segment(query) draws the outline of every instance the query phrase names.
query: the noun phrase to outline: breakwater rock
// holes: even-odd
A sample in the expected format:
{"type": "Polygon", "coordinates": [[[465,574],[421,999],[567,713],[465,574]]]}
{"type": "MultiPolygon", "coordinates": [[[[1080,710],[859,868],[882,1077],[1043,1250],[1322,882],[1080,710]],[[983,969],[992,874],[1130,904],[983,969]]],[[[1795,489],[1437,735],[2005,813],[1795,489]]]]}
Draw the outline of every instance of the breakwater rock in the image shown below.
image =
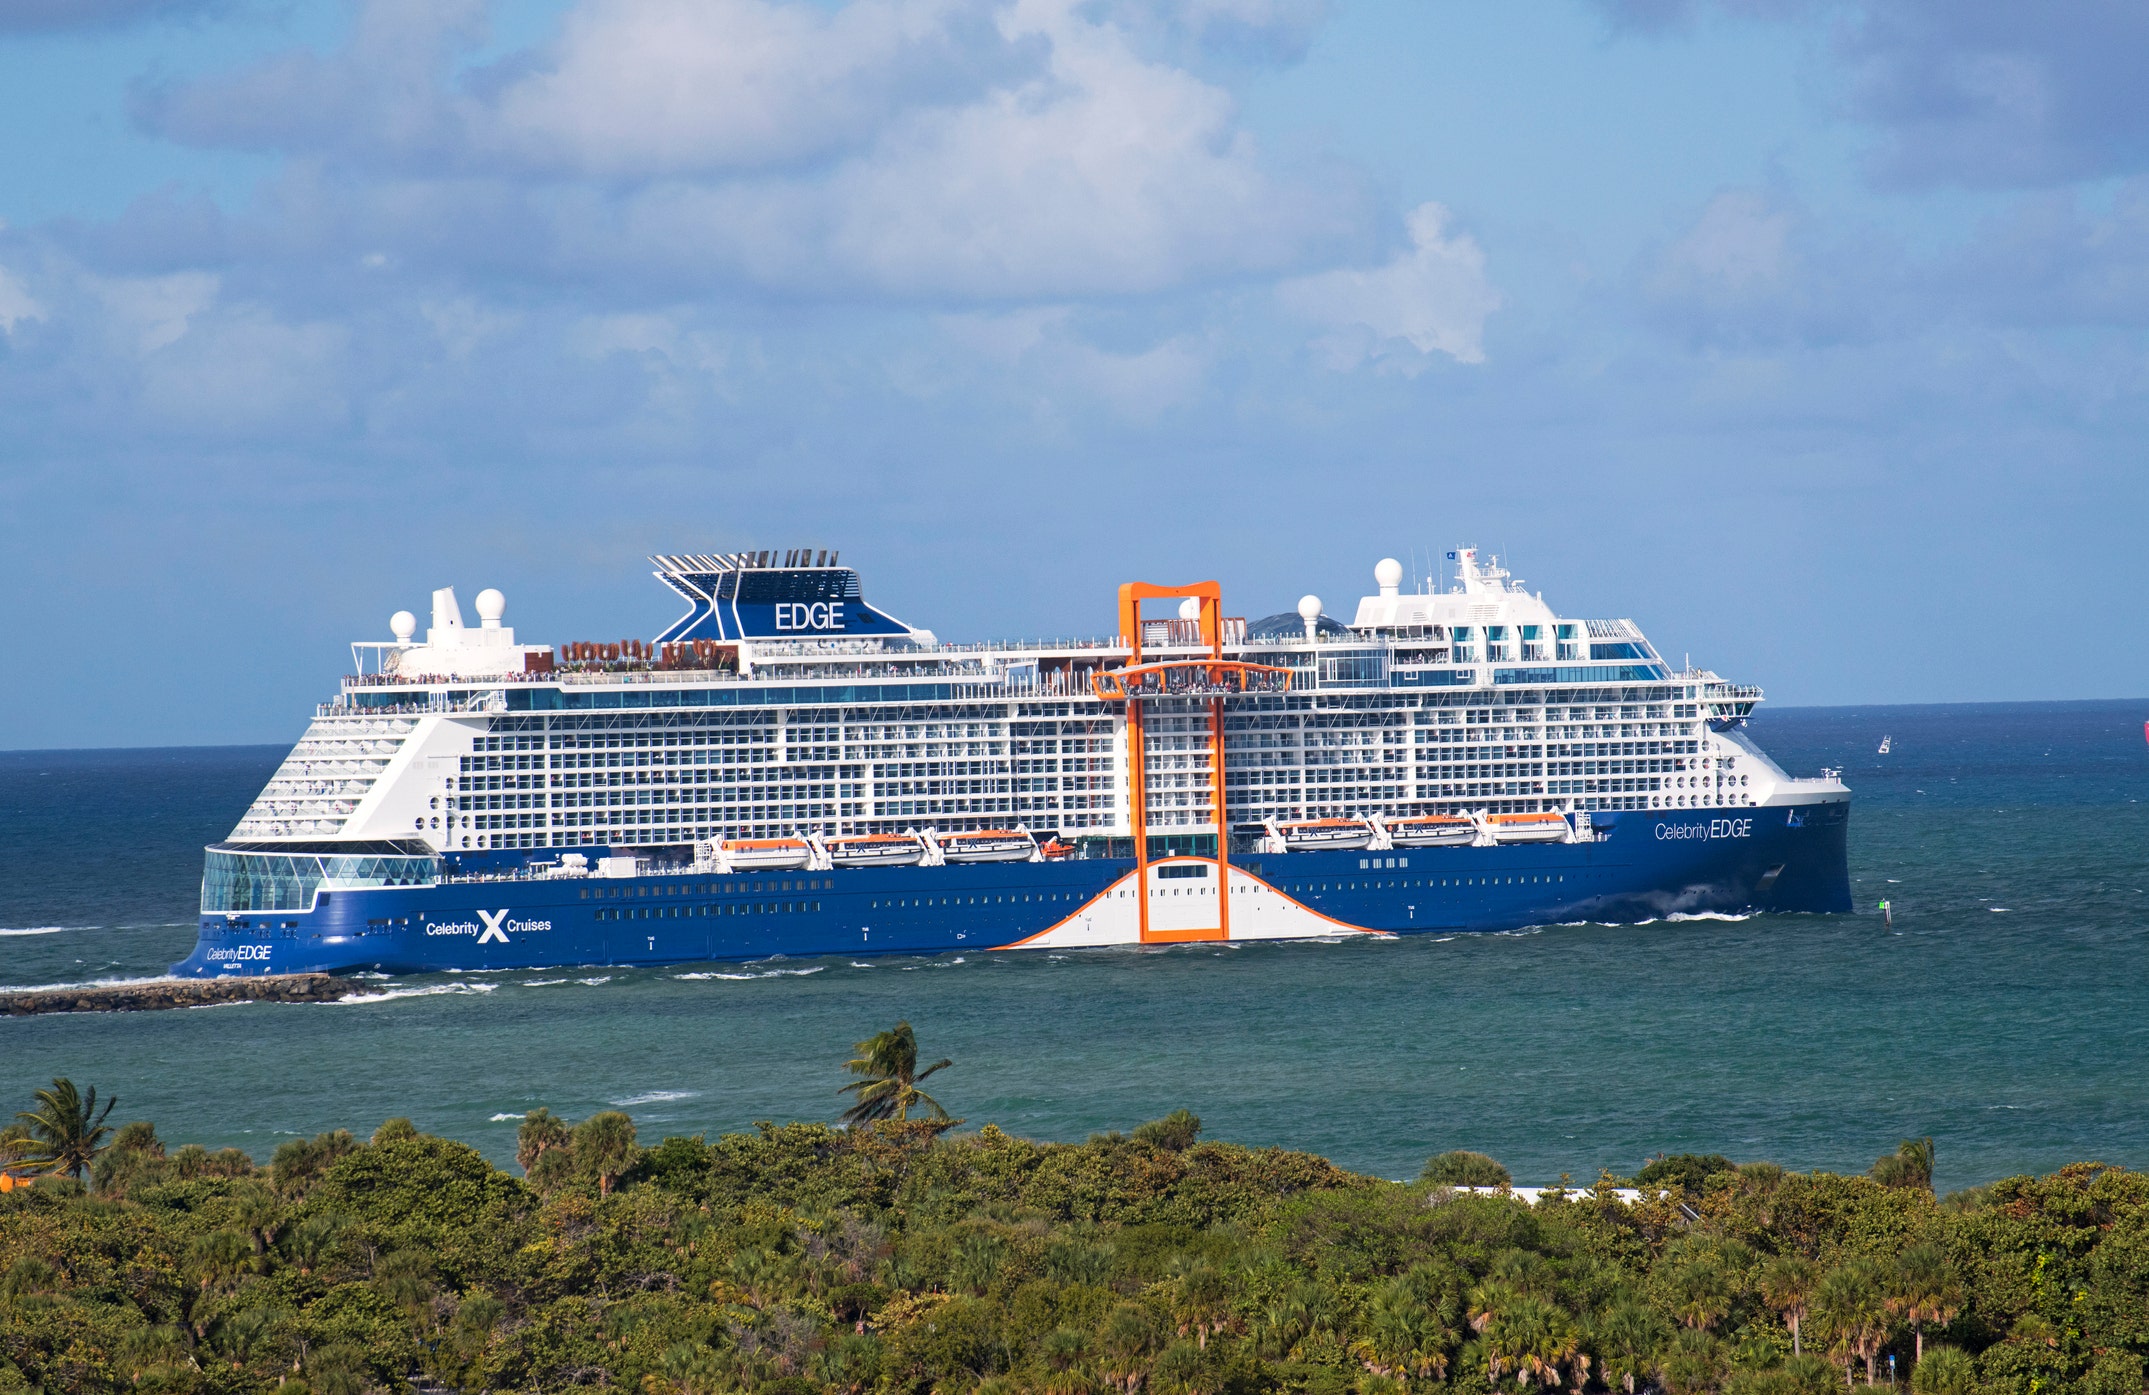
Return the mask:
{"type": "Polygon", "coordinates": [[[133,983],[45,989],[0,993],[0,1015],[15,1016],[53,1013],[157,1010],[249,1001],[329,1003],[348,996],[379,992],[379,988],[321,973],[202,980],[160,979],[133,983]]]}

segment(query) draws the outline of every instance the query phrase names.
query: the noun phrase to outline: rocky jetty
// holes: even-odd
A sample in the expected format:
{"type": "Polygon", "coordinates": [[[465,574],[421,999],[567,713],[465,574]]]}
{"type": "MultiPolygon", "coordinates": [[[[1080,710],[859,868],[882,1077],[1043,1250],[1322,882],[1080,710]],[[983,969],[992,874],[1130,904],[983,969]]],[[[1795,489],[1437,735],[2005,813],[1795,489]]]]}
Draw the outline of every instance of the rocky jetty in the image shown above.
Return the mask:
{"type": "Polygon", "coordinates": [[[329,1003],[348,996],[378,992],[378,988],[322,973],[203,980],[162,979],[134,983],[0,993],[0,1015],[15,1016],[53,1013],[158,1010],[248,1001],[329,1003]]]}

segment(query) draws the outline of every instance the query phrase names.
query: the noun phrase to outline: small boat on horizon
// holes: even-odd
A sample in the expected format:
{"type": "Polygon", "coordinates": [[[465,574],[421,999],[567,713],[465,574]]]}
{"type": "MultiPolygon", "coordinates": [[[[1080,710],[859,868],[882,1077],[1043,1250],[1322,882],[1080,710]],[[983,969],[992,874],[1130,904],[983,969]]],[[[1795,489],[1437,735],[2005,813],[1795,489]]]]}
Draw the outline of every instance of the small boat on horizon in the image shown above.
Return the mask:
{"type": "Polygon", "coordinates": [[[1884,734],[1877,749],[1877,753],[1883,755],[1891,753],[1892,743],[1892,736],[1884,734]]]}

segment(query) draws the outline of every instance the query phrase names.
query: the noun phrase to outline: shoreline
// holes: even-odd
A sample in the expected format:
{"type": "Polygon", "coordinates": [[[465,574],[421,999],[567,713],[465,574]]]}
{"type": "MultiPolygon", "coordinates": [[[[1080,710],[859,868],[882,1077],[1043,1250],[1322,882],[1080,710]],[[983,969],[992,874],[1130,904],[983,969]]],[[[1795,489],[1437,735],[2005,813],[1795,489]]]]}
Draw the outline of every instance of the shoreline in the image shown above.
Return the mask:
{"type": "Polygon", "coordinates": [[[16,1017],[53,1014],[166,1010],[240,1002],[323,1003],[383,991],[376,987],[324,973],[201,980],[159,979],[131,983],[0,992],[0,1016],[16,1017]]]}

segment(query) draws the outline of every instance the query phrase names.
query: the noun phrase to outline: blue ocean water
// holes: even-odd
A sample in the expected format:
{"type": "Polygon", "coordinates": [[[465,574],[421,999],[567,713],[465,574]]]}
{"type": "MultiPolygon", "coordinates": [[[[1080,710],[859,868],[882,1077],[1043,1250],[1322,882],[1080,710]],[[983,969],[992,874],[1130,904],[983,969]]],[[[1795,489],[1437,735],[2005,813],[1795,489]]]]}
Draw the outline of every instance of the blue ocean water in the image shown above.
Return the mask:
{"type": "MultiPolygon", "coordinates": [[[[239,1005],[181,1011],[0,1020],[0,1117],[56,1073],[120,1095],[122,1116],[155,1118],[166,1137],[268,1154],[283,1137],[405,1116],[507,1159],[519,1114],[541,1103],[570,1116],[617,1104],[649,1135],[740,1129],[759,1119],[832,1118],[850,1042],[907,1016],[928,1053],[955,1058],[934,1091],[959,1116],[1041,1138],[1078,1138],[1188,1106],[1221,1138],[1315,1150],[1351,1167],[1400,1178],[1450,1146],[1490,1151],[1526,1182],[1631,1170],[1655,1152],[1711,1151],[1803,1168],[1861,1169],[1907,1134],[1935,1136],[1943,1188],[2087,1158],[2149,1167],[2149,802],[2149,701],[1764,711],[1752,734],[1791,771],[1841,765],[1854,792],[1850,848],[1859,915],[1561,926],[1508,935],[1285,945],[531,972],[399,980],[384,999],[323,1006],[239,1005]],[[1884,895],[1896,911],[1893,932],[1872,911],[1884,895]]],[[[10,870],[0,881],[0,984],[15,986],[153,976],[189,948],[201,845],[224,834],[282,755],[281,747],[0,754],[0,826],[10,870]]]]}

